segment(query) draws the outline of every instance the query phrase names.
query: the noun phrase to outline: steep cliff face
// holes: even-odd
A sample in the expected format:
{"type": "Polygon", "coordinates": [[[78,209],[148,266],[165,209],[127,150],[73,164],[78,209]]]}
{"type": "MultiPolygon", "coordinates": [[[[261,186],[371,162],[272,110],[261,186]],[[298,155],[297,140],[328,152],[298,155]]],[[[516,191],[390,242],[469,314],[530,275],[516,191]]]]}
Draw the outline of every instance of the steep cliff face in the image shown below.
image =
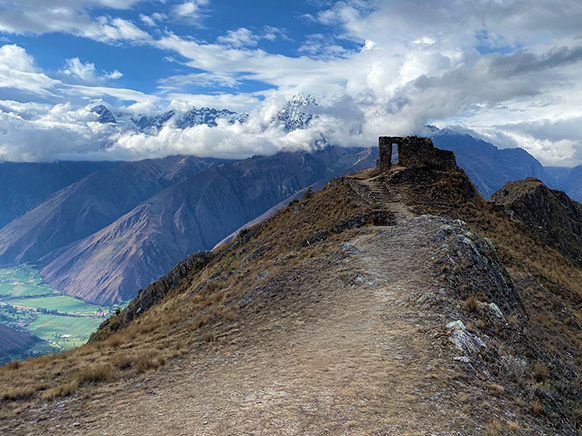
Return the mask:
{"type": "Polygon", "coordinates": [[[512,219],[519,220],[541,243],[555,248],[571,260],[577,267],[582,267],[582,205],[568,197],[564,192],[550,189],[539,180],[534,178],[507,183],[491,197],[490,201],[504,210],[512,219]]]}

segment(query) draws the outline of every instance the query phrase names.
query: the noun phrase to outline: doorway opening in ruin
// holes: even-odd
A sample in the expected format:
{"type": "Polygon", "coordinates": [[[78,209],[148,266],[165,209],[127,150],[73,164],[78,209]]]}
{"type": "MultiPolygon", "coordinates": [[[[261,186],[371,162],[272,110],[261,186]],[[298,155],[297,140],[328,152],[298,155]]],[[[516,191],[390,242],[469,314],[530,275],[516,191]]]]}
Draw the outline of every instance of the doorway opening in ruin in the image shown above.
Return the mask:
{"type": "Polygon", "coordinates": [[[391,162],[397,162],[399,161],[398,152],[398,144],[396,143],[392,143],[392,147],[391,162]]]}

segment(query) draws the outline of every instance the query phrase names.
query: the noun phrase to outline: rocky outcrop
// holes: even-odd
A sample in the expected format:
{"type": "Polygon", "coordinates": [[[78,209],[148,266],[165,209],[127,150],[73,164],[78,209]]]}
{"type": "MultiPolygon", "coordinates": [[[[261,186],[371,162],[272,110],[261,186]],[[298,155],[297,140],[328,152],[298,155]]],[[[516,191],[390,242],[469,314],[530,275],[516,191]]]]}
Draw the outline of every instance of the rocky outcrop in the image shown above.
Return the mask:
{"type": "Polygon", "coordinates": [[[139,291],[137,295],[125,309],[119,313],[109,318],[101,324],[96,332],[91,336],[90,341],[98,340],[126,326],[134,319],[142,315],[149,309],[163,300],[170,291],[177,293],[186,288],[197,272],[209,263],[214,257],[213,253],[209,252],[199,252],[187,257],[167,274],[149,285],[144,289],[139,291]]]}
{"type": "Polygon", "coordinates": [[[439,264],[442,276],[459,299],[464,300],[472,296],[478,296],[482,300],[493,303],[508,313],[516,315],[524,312],[522,301],[515,290],[511,279],[490,240],[481,237],[468,228],[464,222],[457,220],[444,224],[435,237],[435,242],[439,245],[446,243],[449,248],[448,252],[442,254],[439,264]]]}
{"type": "Polygon", "coordinates": [[[490,201],[504,210],[512,219],[520,221],[534,237],[544,244],[554,247],[579,267],[582,267],[582,205],[568,197],[564,192],[547,188],[540,180],[534,178],[527,179],[508,183],[491,197],[490,201]]]}

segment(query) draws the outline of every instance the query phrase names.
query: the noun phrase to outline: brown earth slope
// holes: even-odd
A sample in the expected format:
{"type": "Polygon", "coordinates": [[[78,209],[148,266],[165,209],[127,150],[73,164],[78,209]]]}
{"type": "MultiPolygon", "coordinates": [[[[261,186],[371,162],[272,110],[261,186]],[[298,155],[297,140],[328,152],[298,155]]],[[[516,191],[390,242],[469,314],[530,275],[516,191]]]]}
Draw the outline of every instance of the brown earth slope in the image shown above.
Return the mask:
{"type": "Polygon", "coordinates": [[[479,197],[462,172],[443,172],[422,168],[396,168],[379,177],[370,170],[332,181],[325,189],[293,203],[215,252],[189,258],[173,270],[169,276],[145,288],[129,307],[103,324],[90,343],[72,352],[30,360],[0,368],[0,430],[14,434],[377,434],[578,434],[580,419],[580,288],[582,274],[556,251],[543,249],[516,223],[479,197]]]}

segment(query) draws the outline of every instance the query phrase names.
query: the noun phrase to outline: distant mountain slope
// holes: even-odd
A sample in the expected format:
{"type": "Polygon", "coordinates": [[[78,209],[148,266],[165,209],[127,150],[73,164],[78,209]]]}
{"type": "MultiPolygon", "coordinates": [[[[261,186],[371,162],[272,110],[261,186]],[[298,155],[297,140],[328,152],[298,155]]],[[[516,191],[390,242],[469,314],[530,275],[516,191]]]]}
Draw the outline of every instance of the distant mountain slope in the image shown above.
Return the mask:
{"type": "Polygon", "coordinates": [[[580,165],[575,167],[570,170],[567,177],[563,183],[560,188],[567,192],[568,195],[573,199],[577,201],[582,202],[582,165],[580,165]]]}
{"type": "Polygon", "coordinates": [[[23,349],[31,345],[34,341],[33,337],[26,333],[18,331],[4,325],[0,324],[0,336],[3,340],[0,340],[0,353],[3,353],[20,349],[23,349]]]}
{"type": "Polygon", "coordinates": [[[559,189],[564,190],[567,181],[573,168],[569,167],[560,167],[544,166],[544,170],[549,177],[551,181],[550,186],[555,189],[559,189]]]}
{"type": "Polygon", "coordinates": [[[535,177],[547,183],[551,183],[550,177],[546,174],[542,165],[532,156],[521,148],[507,149],[499,149],[493,145],[482,140],[476,139],[469,135],[458,134],[448,130],[443,130],[431,137],[437,147],[455,152],[457,163],[467,174],[480,193],[487,199],[495,192],[501,188],[506,182],[523,179],[527,177],[535,177]]]}
{"type": "Polygon", "coordinates": [[[108,226],[84,239],[71,244],[41,271],[42,278],[54,288],[84,299],[101,303],[121,301],[135,296],[138,290],[167,272],[178,262],[195,251],[209,249],[230,233],[301,189],[323,179],[328,179],[360,168],[373,166],[376,156],[370,150],[331,148],[315,152],[282,152],[272,156],[256,156],[232,165],[224,165],[209,169],[161,192],[138,206],[108,226]]]}
{"type": "Polygon", "coordinates": [[[19,331],[1,324],[0,325],[0,365],[16,359],[23,359],[28,357],[30,348],[36,343],[41,341],[40,339],[27,333],[19,331]]]}
{"type": "Polygon", "coordinates": [[[564,192],[550,189],[539,180],[534,178],[508,183],[491,197],[490,201],[499,206],[512,218],[521,221],[525,226],[542,244],[554,247],[566,257],[570,258],[576,266],[582,267],[582,241],[580,237],[582,233],[582,205],[570,199],[564,192]]]}
{"type": "Polygon", "coordinates": [[[48,199],[0,230],[0,263],[9,264],[16,262],[34,262],[46,255],[72,242],[85,237],[105,227],[140,203],[163,189],[205,169],[225,161],[217,159],[173,156],[166,158],[123,163],[114,167],[95,172],[55,193],[48,199]]]}
{"type": "Polygon", "coordinates": [[[83,162],[62,161],[51,163],[0,162],[0,228],[43,201],[56,191],[88,175],[93,172],[118,165],[120,162],[83,162]]]}

